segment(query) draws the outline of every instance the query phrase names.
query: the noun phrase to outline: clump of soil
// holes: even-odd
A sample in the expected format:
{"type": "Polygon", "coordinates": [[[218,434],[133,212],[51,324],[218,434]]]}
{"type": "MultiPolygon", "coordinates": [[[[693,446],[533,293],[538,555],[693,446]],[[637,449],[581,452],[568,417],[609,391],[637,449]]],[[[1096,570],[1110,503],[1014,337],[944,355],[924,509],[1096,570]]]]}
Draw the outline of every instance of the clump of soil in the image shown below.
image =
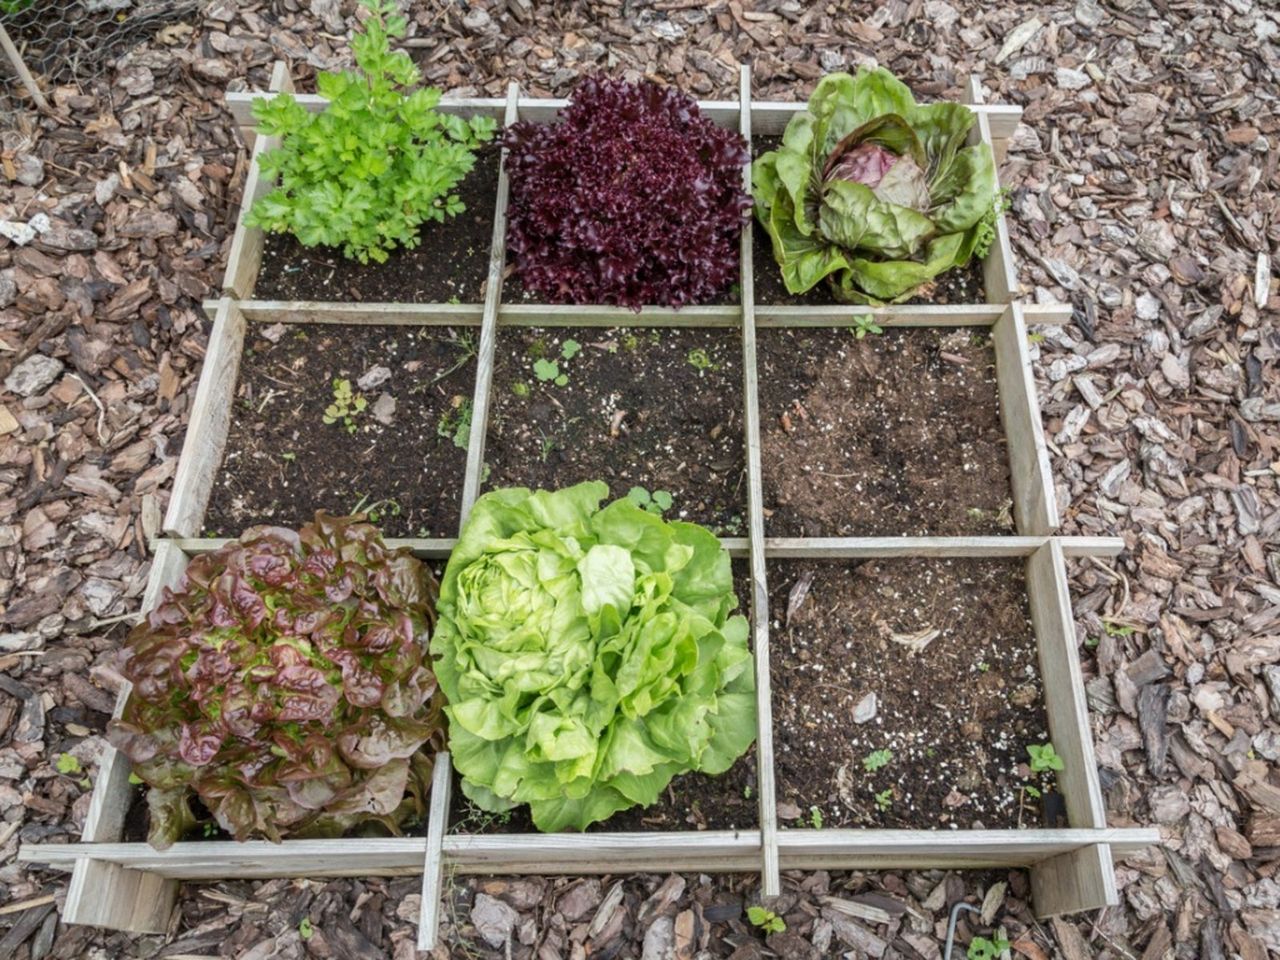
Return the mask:
{"type": "Polygon", "coordinates": [[[418,303],[478,303],[484,300],[484,285],[487,278],[495,212],[500,150],[493,143],[478,150],[475,166],[455,190],[467,209],[441,223],[427,222],[420,227],[418,247],[395,250],[384,264],[347,259],[339,248],[305,247],[291,235],[270,234],[266,236],[261,270],[253,293],[257,299],[418,303]]]}
{"type": "Polygon", "coordinates": [[[859,340],[846,328],[761,330],[758,336],[764,508],[768,536],[980,535],[1013,533],[1010,471],[1000,415],[993,354],[986,331],[978,328],[895,328],[859,340]]]}
{"type": "Polygon", "coordinates": [[[1052,781],[1030,775],[1026,747],[1049,739],[1036,645],[1029,614],[1021,559],[911,559],[866,561],[776,562],[770,563],[771,665],[778,802],[799,809],[793,827],[811,824],[811,806],[819,807],[823,826],[918,828],[1001,828],[1042,826],[1038,803],[1020,791],[1026,783],[1045,790],[1052,781]],[[874,716],[865,719],[871,697],[875,698],[874,716]]]}
{"type": "Polygon", "coordinates": [[[242,361],[226,451],[206,517],[206,533],[215,536],[237,536],[245,527],[257,524],[300,526],[321,509],[340,515],[372,510],[385,537],[448,537],[457,535],[475,372],[475,329],[469,328],[314,325],[251,326],[242,361]],[[325,409],[335,402],[334,379],[346,379],[368,405],[353,417],[354,433],[342,421],[324,424],[325,409]],[[377,385],[362,389],[357,381],[369,373],[377,385]]]}
{"type": "Polygon", "coordinates": [[[665,517],[702,523],[721,535],[741,535],[746,528],[741,386],[741,346],[737,331],[717,329],[630,328],[618,330],[507,328],[499,330],[486,457],[490,469],[487,489],[509,486],[554,489],[593,479],[605,479],[613,497],[624,496],[634,486],[671,492],[674,504],[665,517]],[[551,363],[566,382],[539,379],[537,370],[547,374],[551,363]],[[565,360],[566,343],[578,344],[578,353],[565,360]]]}
{"type": "MultiPolygon", "coordinates": [[[[773,253],[771,236],[753,215],[752,254],[755,304],[761,305],[810,306],[827,306],[838,303],[825,279],[804,294],[793,294],[788,291],[773,253]]],[[[985,302],[982,262],[974,258],[966,265],[946,272],[921,288],[906,304],[969,304],[985,302]]],[[[779,147],[782,137],[752,137],[753,158],[779,147]]]]}
{"type": "MultiPolygon", "coordinates": [[[[695,772],[676,776],[652,806],[630,808],[588,828],[588,832],[659,832],[701,830],[750,830],[759,828],[756,748],[754,744],[724,773],[715,777],[695,772]]],[[[466,798],[455,773],[450,828],[453,833],[536,833],[526,804],[498,816],[479,809],[466,798]]],[[[744,559],[733,562],[734,586],[739,605],[734,612],[750,618],[750,577],[748,564],[744,559]]]]}

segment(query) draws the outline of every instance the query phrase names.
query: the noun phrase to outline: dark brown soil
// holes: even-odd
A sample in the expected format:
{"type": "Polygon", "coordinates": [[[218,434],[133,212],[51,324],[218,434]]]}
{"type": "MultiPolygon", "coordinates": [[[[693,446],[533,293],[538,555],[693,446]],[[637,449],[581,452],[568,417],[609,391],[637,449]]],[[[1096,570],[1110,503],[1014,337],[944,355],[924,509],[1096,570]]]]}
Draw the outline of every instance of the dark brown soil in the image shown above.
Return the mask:
{"type": "Polygon", "coordinates": [[[1037,802],[1028,798],[1020,811],[1020,786],[1030,783],[1048,785],[1030,775],[1026,747],[1048,740],[1035,640],[1029,617],[1021,559],[913,559],[861,562],[774,562],[770,564],[771,662],[778,802],[797,805],[803,818],[787,825],[811,825],[811,806],[820,808],[822,825],[918,828],[997,828],[1042,826],[1037,802]],[[813,576],[807,595],[786,627],[789,596],[802,577],[813,576]],[[854,719],[855,707],[870,693],[879,699],[874,719],[859,725],[854,719]],[[941,631],[914,656],[904,641],[932,630],[941,631]],[[868,772],[863,761],[881,749],[893,755],[880,769],[868,772]]]}
{"type": "Polygon", "coordinates": [[[764,506],[768,536],[982,535],[1012,533],[1009,465],[1000,417],[993,355],[985,329],[899,328],[857,339],[850,329],[764,329],[758,334],[764,506]]]}
{"type": "MultiPolygon", "coordinates": [[[[787,290],[773,253],[770,235],[753,216],[753,258],[754,300],[757,305],[824,306],[838,303],[825,280],[804,294],[792,294],[787,290]]],[[[904,302],[910,304],[968,304],[984,302],[985,297],[981,261],[974,260],[964,267],[947,272],[922,288],[917,295],[904,302]]],[[[752,142],[753,158],[778,147],[782,137],[755,137],[752,142]]]]}
{"type": "Polygon", "coordinates": [[[486,455],[490,471],[486,488],[509,486],[557,488],[592,479],[605,479],[616,498],[635,486],[671,492],[675,502],[667,517],[702,523],[721,535],[740,535],[745,529],[746,501],[742,436],[741,349],[737,331],[718,329],[542,329],[506,327],[499,331],[486,455]],[[538,380],[534,368],[539,359],[555,361],[569,382],[561,386],[538,380]],[[561,349],[570,338],[581,345],[581,352],[566,362],[561,349]]]}
{"type": "Polygon", "coordinates": [[[393,251],[386,264],[364,263],[344,257],[340,249],[325,247],[306,248],[290,235],[270,234],[266,237],[262,266],[253,294],[257,299],[418,303],[482,303],[493,233],[500,150],[492,143],[478,151],[474,168],[456,190],[466,207],[464,212],[441,223],[428,222],[420,228],[421,243],[413,249],[393,251]]]}
{"type": "MultiPolygon", "coordinates": [[[[246,342],[224,462],[216,480],[206,520],[208,535],[234,536],[253,524],[301,525],[321,509],[340,515],[373,507],[384,536],[447,537],[457,535],[460,491],[466,464],[466,430],[458,428],[470,415],[475,372],[474,330],[437,327],[289,325],[274,344],[258,336],[246,342]],[[355,417],[356,432],[350,433],[341,422],[326,425],[322,419],[327,406],[334,402],[334,379],[344,378],[367,399],[367,408],[355,417]],[[377,365],[391,370],[389,381],[361,391],[357,380],[377,365]],[[396,401],[390,424],[380,423],[375,412],[384,393],[396,401]]],[[[264,333],[263,327],[251,326],[251,333],[264,333]]]]}
{"type": "MultiPolygon", "coordinates": [[[[606,821],[592,825],[587,832],[648,832],[694,830],[756,829],[759,824],[755,744],[725,773],[714,777],[700,773],[690,773],[675,777],[656,803],[649,807],[635,807],[618,812],[606,821]]],[[[457,833],[536,833],[526,805],[502,815],[494,815],[478,809],[463,794],[455,773],[450,831],[457,833]]],[[[749,616],[749,568],[746,560],[735,560],[733,564],[735,591],[739,601],[737,612],[749,616]]]]}

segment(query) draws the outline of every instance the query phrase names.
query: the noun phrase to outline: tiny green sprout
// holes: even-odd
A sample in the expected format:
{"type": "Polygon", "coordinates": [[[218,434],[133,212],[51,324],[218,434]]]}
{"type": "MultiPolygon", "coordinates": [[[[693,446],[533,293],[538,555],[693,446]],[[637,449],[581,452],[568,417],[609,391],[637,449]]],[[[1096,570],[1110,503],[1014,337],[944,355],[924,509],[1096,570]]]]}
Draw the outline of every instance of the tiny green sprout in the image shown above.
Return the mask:
{"type": "Polygon", "coordinates": [[[886,812],[891,809],[893,802],[893,793],[892,788],[888,788],[873,795],[876,808],[881,812],[886,812]]]}
{"type": "Polygon", "coordinates": [[[512,392],[516,397],[525,398],[530,395],[530,387],[525,381],[517,381],[512,386],[512,392]]]}
{"type": "Polygon", "coordinates": [[[451,439],[458,448],[466,450],[469,444],[472,418],[472,400],[458,396],[453,398],[452,406],[442,414],[437,424],[437,434],[441,437],[451,439]]]}
{"type": "Polygon", "coordinates": [[[355,434],[357,428],[355,418],[367,408],[367,401],[361,393],[353,393],[349,379],[335,378],[333,382],[333,403],[326,407],[322,419],[325,424],[331,424],[341,421],[349,433],[355,434]]]}
{"type": "Polygon", "coordinates": [[[296,453],[291,451],[286,451],[281,454],[281,459],[287,462],[292,462],[296,461],[297,457],[296,453]]]}
{"type": "Polygon", "coordinates": [[[994,941],[980,936],[976,936],[971,940],[966,953],[967,960],[995,960],[1005,951],[1009,949],[1010,945],[1009,940],[997,937],[994,941]]]}
{"type": "Polygon", "coordinates": [[[544,359],[537,359],[533,366],[533,371],[538,380],[544,382],[548,382],[556,380],[560,375],[559,365],[555,362],[544,359]]]}
{"type": "Polygon", "coordinates": [[[639,348],[639,338],[633,333],[628,333],[623,338],[623,348],[629,352],[633,352],[639,348]]]}
{"type": "Polygon", "coordinates": [[[1104,622],[1104,629],[1107,635],[1115,637],[1128,637],[1135,632],[1135,627],[1125,624],[1120,624],[1109,620],[1104,622]]]}
{"type": "Polygon", "coordinates": [[[205,838],[211,838],[215,836],[218,828],[216,822],[211,820],[209,821],[205,821],[202,826],[202,833],[205,838]]]}
{"type": "Polygon", "coordinates": [[[311,939],[314,934],[314,929],[309,917],[305,916],[299,921],[298,928],[299,936],[305,941],[311,939]]]}
{"type": "Polygon", "coordinates": [[[55,766],[58,772],[62,774],[73,774],[80,773],[82,769],[79,760],[74,756],[68,753],[63,753],[58,756],[55,766]]]}
{"type": "Polygon", "coordinates": [[[744,786],[743,793],[744,799],[749,800],[753,797],[753,790],[750,784],[744,786]]]}
{"type": "Polygon", "coordinates": [[[813,829],[818,830],[822,829],[824,821],[823,816],[819,807],[815,805],[810,807],[810,822],[813,829]]]}
{"type": "Polygon", "coordinates": [[[663,490],[656,490],[651,493],[644,487],[634,486],[628,491],[627,498],[638,507],[652,514],[660,516],[673,505],[673,497],[670,492],[663,490]]]}
{"type": "Polygon", "coordinates": [[[1045,334],[1038,332],[1030,332],[1027,336],[1028,343],[1037,344],[1044,342],[1046,338],[1045,334]]]}
{"type": "Polygon", "coordinates": [[[145,782],[135,773],[131,772],[128,778],[128,782],[132,785],[138,786],[143,784],[145,782]]]}
{"type": "Polygon", "coordinates": [[[1049,771],[1062,771],[1064,767],[1064,761],[1056,752],[1051,742],[1047,742],[1042,745],[1029,744],[1026,748],[1030,758],[1030,767],[1033,773],[1043,773],[1049,771]]]}
{"type": "Polygon", "coordinates": [[[991,668],[989,663],[985,661],[979,661],[976,665],[977,671],[984,673],[989,672],[991,668]]]}
{"type": "Polygon", "coordinates": [[[575,339],[566,339],[561,346],[561,354],[564,360],[572,360],[581,350],[581,346],[575,339]]]}
{"type": "Polygon", "coordinates": [[[1087,649],[1095,649],[1099,646],[1100,638],[1093,636],[1087,636],[1084,642],[1087,649]]]}
{"type": "Polygon", "coordinates": [[[981,508],[975,507],[967,508],[967,514],[971,520],[982,520],[985,515],[985,511],[981,508]]]}
{"type": "Polygon", "coordinates": [[[459,305],[461,302],[460,297],[456,294],[455,294],[449,298],[447,302],[452,305],[459,305]]]}
{"type": "Polygon", "coordinates": [[[1025,785],[1024,789],[1027,795],[1033,799],[1040,799],[1042,795],[1040,790],[1036,787],[1032,785],[1025,785]]]}
{"type": "Polygon", "coordinates": [[[757,928],[766,933],[780,933],[786,930],[785,921],[773,911],[760,906],[753,906],[748,908],[747,915],[750,922],[757,928]]]}
{"type": "Polygon", "coordinates": [[[875,323],[874,318],[871,314],[862,314],[853,317],[853,325],[850,329],[854,334],[856,339],[860,340],[864,338],[869,334],[879,334],[883,333],[883,328],[879,325],[875,323]]]}
{"type": "Polygon", "coordinates": [[[713,362],[706,350],[702,348],[695,348],[690,350],[687,356],[688,363],[701,372],[707,370],[717,370],[719,365],[713,362]]]}
{"type": "Polygon", "coordinates": [[[892,761],[893,755],[891,751],[887,749],[881,749],[872,752],[865,757],[862,762],[865,770],[869,773],[874,772],[886,766],[892,761]]]}
{"type": "Polygon", "coordinates": [[[546,463],[550,455],[554,450],[556,446],[556,441],[551,437],[544,436],[541,443],[540,452],[540,461],[546,463]]]}

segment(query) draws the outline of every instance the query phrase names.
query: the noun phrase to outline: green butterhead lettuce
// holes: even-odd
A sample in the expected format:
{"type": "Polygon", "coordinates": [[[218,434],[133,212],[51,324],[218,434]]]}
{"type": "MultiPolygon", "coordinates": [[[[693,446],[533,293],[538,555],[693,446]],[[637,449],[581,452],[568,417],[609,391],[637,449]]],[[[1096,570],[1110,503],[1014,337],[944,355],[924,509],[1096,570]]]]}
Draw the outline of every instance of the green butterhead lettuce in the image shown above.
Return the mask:
{"type": "Polygon", "coordinates": [[[809,100],[808,109],[792,117],[779,149],[759,156],[752,169],[756,216],[771,235],[774,254],[789,292],[804,293],[826,278],[838,300],[875,305],[904,300],[937,275],[986,253],[993,239],[998,200],[993,154],[986,144],[965,145],[976,116],[967,107],[952,103],[918,105],[907,87],[886,70],[860,68],[856,76],[833,72],[822,79],[809,100]]]}
{"type": "Polygon", "coordinates": [[[598,480],[554,492],[514,488],[493,491],[477,500],[448,563],[439,596],[439,622],[431,644],[437,675],[448,700],[450,749],[466,795],[482,809],[499,812],[527,802],[539,830],[581,829],[632,805],[651,805],[674,776],[690,770],[721,774],[751,745],[756,733],[754,681],[746,618],[730,615],[736,605],[728,556],[714,535],[694,523],[666,522],[624,498],[601,508],[609,488],[598,480]]]}

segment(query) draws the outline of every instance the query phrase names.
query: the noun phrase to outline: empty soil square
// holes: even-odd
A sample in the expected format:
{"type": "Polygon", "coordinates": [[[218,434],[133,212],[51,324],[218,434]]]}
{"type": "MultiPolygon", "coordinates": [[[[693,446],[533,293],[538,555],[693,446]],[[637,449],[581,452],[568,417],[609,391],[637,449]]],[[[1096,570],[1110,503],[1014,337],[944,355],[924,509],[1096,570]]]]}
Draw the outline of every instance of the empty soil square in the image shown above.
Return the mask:
{"type": "Polygon", "coordinates": [[[597,478],[608,482],[612,497],[624,497],[633,486],[670,492],[674,501],[665,518],[697,522],[722,535],[741,535],[747,526],[742,426],[741,339],[736,329],[627,328],[623,329],[506,327],[499,330],[486,454],[489,489],[508,486],[554,489],[597,478]]]}
{"type": "Polygon", "coordinates": [[[891,329],[859,339],[847,328],[761,330],[758,339],[764,509],[767,536],[830,537],[912,535],[994,535],[1014,533],[1008,456],[1000,416],[994,354],[985,328],[929,328],[891,329]]]}
{"type": "MultiPolygon", "coordinates": [[[[787,288],[773,251],[770,234],[753,215],[752,257],[755,304],[767,306],[829,306],[839,302],[833,296],[829,282],[825,279],[804,293],[793,294],[787,288]]],[[[910,304],[971,304],[985,302],[982,262],[974,258],[967,265],[948,271],[922,287],[917,294],[904,302],[910,304]]],[[[753,158],[779,147],[782,137],[754,137],[752,143],[753,158]]],[[[857,310],[857,306],[850,306],[851,312],[857,310]]]]}
{"type": "Polygon", "coordinates": [[[208,535],[234,536],[254,524],[301,525],[321,509],[339,515],[367,511],[388,537],[451,537],[457,534],[475,375],[476,328],[298,324],[269,327],[250,325],[243,353],[225,456],[216,479],[205,524],[208,535]],[[325,424],[328,408],[337,402],[338,380],[349,383],[351,409],[363,398],[364,408],[325,424]]]}
{"type": "Polygon", "coordinates": [[[429,221],[420,225],[418,247],[393,251],[385,263],[364,263],[345,257],[339,248],[304,246],[291,235],[271,234],[266,235],[261,270],[253,292],[256,299],[276,300],[423,303],[483,303],[495,216],[500,149],[491,143],[477,152],[475,166],[454,191],[465,204],[465,211],[442,222],[429,221]]]}
{"type": "Polygon", "coordinates": [[[824,826],[933,829],[1038,827],[1043,825],[1039,802],[1022,789],[1027,784],[1047,793],[1052,781],[1029,772],[1027,747],[1049,739],[1036,642],[1030,619],[1022,559],[910,559],[867,561],[779,561],[769,563],[771,630],[770,643],[777,799],[798,827],[813,823],[812,808],[817,806],[824,826]]]}
{"type": "MultiPolygon", "coordinates": [[[[607,820],[591,825],[587,832],[649,832],[758,829],[757,750],[754,743],[725,773],[714,776],[699,772],[684,773],[673,778],[654,804],[648,807],[637,806],[617,812],[607,820]]],[[[474,805],[462,791],[459,777],[455,771],[449,830],[454,833],[536,833],[527,804],[501,814],[487,812],[474,805]]],[[[734,612],[750,618],[750,573],[746,559],[733,560],[734,590],[739,602],[734,612]]]]}

